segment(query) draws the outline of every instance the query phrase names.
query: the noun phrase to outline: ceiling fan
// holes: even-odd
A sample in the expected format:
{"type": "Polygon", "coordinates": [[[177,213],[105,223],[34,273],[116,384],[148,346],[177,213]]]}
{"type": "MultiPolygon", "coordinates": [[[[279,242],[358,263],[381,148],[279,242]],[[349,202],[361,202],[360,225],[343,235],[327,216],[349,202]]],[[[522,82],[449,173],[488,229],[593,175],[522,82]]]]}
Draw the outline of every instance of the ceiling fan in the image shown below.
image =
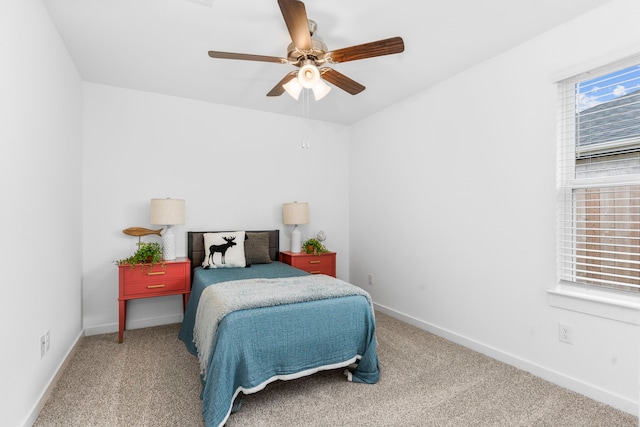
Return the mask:
{"type": "Polygon", "coordinates": [[[333,64],[404,52],[404,43],[402,37],[395,37],[330,51],[324,43],[313,36],[317,26],[314,21],[308,20],[304,3],[298,0],[277,0],[292,40],[287,49],[287,58],[268,56],[214,51],[209,51],[208,55],[213,58],[259,61],[284,64],[289,63],[300,69],[290,72],[268,92],[266,96],[280,96],[286,91],[297,100],[303,88],[312,88],[316,100],[322,99],[331,89],[323,80],[333,84],[352,95],[356,95],[364,90],[364,86],[332,68],[323,66],[328,63],[333,64]]]}

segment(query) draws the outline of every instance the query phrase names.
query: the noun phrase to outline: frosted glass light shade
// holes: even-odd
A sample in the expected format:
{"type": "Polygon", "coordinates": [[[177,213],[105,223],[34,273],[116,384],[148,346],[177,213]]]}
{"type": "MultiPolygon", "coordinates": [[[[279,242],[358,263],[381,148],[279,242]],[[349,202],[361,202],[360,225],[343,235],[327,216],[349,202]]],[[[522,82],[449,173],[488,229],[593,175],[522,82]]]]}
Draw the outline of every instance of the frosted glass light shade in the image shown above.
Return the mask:
{"type": "Polygon", "coordinates": [[[317,83],[320,79],[320,73],[318,69],[315,65],[311,63],[307,63],[301,67],[298,73],[298,79],[301,85],[305,88],[313,88],[317,83]]]}
{"type": "Polygon", "coordinates": [[[325,83],[321,78],[316,85],[314,85],[312,89],[314,94],[315,100],[318,101],[324,97],[331,91],[331,87],[325,83]]]}
{"type": "Polygon", "coordinates": [[[303,88],[299,81],[297,77],[292,78],[290,81],[283,85],[283,87],[287,93],[295,99],[298,100],[301,92],[303,88]]]}

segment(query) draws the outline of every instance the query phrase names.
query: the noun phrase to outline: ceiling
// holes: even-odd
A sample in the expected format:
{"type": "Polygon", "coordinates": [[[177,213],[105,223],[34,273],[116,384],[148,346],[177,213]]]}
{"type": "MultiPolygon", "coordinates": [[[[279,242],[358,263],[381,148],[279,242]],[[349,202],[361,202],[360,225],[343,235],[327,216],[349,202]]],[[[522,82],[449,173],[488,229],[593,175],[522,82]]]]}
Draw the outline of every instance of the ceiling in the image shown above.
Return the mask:
{"type": "MultiPolygon", "coordinates": [[[[267,92],[287,73],[294,70],[292,65],[209,58],[207,51],[213,50],[283,57],[291,40],[276,0],[43,0],[84,81],[176,96],[287,115],[303,116],[303,96],[297,102],[286,93],[279,97],[266,97],[267,92]]],[[[338,71],[366,86],[366,90],[354,97],[336,87],[321,101],[309,101],[309,118],[348,125],[389,106],[457,73],[607,2],[608,0],[389,0],[305,0],[307,16],[318,24],[317,34],[333,50],[396,36],[404,38],[405,51],[399,54],[331,65],[338,71]]]]}

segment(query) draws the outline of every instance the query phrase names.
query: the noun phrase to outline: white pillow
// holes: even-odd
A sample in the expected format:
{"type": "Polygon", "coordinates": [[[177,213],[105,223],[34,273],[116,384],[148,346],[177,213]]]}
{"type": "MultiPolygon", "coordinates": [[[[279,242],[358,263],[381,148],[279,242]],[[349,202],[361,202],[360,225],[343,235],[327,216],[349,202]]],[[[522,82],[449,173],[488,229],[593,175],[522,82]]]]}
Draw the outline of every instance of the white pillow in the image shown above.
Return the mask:
{"type": "Polygon", "coordinates": [[[215,233],[204,233],[205,258],[202,265],[205,268],[222,268],[245,267],[246,263],[244,247],[245,235],[245,231],[235,231],[237,232],[215,233]]]}

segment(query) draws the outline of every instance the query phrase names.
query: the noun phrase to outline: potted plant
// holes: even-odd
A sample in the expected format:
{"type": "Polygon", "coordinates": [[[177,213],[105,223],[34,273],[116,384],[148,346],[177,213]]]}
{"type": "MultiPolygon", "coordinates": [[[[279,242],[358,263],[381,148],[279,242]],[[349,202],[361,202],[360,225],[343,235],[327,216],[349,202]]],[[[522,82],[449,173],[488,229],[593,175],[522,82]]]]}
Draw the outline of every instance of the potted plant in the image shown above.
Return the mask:
{"type": "Polygon", "coordinates": [[[162,251],[160,245],[155,242],[138,242],[137,244],[138,248],[134,254],[128,258],[115,261],[116,265],[129,265],[133,267],[137,265],[148,265],[150,270],[154,264],[162,264],[162,251]]]}
{"type": "Polygon", "coordinates": [[[319,254],[328,252],[327,248],[318,240],[314,238],[310,238],[305,241],[302,245],[302,251],[307,254],[319,254]]]}

